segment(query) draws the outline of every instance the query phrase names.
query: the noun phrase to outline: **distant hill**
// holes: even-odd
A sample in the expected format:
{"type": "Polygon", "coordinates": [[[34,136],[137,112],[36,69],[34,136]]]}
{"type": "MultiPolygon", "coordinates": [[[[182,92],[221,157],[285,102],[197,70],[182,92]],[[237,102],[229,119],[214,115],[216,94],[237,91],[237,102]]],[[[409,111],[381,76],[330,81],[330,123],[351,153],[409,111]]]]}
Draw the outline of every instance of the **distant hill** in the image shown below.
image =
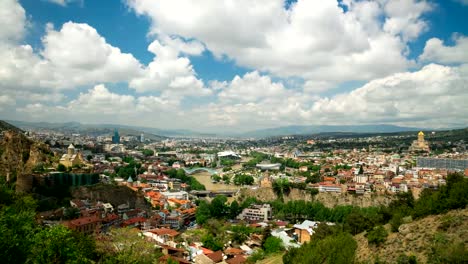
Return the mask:
{"type": "Polygon", "coordinates": [[[323,125],[312,125],[310,126],[289,126],[265,129],[251,131],[246,133],[241,134],[241,136],[246,137],[253,137],[257,138],[264,137],[282,136],[291,135],[306,135],[324,133],[390,133],[408,131],[418,131],[424,129],[412,127],[403,127],[392,125],[323,125]]]}
{"type": "Polygon", "coordinates": [[[5,131],[9,130],[14,131],[18,133],[22,133],[23,131],[17,127],[9,123],[2,120],[0,120],[0,133],[4,131],[5,131]]]}

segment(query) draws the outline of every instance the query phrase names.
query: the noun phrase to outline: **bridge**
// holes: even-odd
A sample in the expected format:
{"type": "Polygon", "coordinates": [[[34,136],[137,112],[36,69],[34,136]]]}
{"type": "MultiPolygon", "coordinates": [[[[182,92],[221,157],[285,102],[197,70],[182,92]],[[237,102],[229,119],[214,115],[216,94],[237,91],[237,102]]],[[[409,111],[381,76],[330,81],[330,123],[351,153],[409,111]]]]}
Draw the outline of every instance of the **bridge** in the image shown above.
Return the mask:
{"type": "Polygon", "coordinates": [[[223,195],[231,197],[235,195],[238,191],[239,190],[223,190],[213,191],[215,190],[208,191],[210,190],[204,191],[197,190],[194,190],[190,191],[190,194],[198,197],[214,197],[218,195],[223,195]]]}
{"type": "Polygon", "coordinates": [[[198,172],[202,172],[204,171],[210,173],[211,175],[218,174],[218,171],[214,170],[214,169],[202,167],[190,168],[184,168],[186,167],[182,168],[186,173],[186,174],[191,175],[198,172]]]}

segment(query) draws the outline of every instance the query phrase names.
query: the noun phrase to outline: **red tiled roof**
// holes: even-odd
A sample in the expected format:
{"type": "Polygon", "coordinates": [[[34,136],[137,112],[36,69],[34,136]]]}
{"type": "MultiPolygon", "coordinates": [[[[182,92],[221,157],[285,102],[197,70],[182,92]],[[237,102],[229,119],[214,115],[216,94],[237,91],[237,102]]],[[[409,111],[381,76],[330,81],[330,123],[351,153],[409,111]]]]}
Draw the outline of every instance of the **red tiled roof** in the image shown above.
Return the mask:
{"type": "Polygon", "coordinates": [[[95,216],[92,216],[88,217],[84,217],[76,219],[70,221],[70,224],[74,226],[81,226],[87,224],[96,222],[100,222],[101,220],[95,216]]]}
{"type": "Polygon", "coordinates": [[[214,261],[216,263],[221,262],[223,259],[223,255],[222,251],[218,250],[220,251],[217,251],[207,255],[207,257],[214,261]]]}

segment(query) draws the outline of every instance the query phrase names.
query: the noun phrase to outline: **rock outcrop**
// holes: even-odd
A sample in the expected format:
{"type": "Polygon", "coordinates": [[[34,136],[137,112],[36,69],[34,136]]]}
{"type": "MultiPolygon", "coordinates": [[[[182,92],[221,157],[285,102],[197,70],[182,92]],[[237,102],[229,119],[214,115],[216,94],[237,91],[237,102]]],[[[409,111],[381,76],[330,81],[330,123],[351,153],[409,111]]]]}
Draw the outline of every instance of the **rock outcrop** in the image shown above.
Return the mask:
{"type": "MultiPolygon", "coordinates": [[[[388,205],[392,200],[391,196],[376,195],[372,194],[355,195],[344,193],[345,194],[327,193],[322,193],[312,196],[308,190],[292,189],[289,194],[284,196],[284,201],[286,202],[294,200],[315,201],[321,202],[323,204],[327,207],[332,208],[338,205],[352,205],[362,207],[388,205]]],[[[261,201],[271,201],[277,199],[278,197],[274,192],[272,188],[267,188],[247,189],[241,189],[241,197],[253,197],[261,201]]]]}
{"type": "Polygon", "coordinates": [[[38,165],[45,164],[49,164],[53,158],[53,154],[48,146],[43,143],[36,142],[28,138],[23,134],[15,130],[2,131],[2,137],[0,141],[0,177],[8,177],[13,180],[24,175],[30,175],[38,165]]]}

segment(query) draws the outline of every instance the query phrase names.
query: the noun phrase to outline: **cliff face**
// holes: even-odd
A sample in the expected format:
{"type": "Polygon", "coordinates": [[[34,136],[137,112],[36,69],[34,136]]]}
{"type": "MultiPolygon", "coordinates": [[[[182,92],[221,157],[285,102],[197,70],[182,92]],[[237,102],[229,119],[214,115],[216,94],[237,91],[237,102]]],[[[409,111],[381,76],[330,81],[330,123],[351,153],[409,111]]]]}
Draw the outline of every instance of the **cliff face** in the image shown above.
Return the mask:
{"type": "Polygon", "coordinates": [[[51,162],[53,155],[49,148],[46,144],[33,141],[29,139],[21,133],[11,130],[3,131],[3,136],[0,142],[0,177],[10,176],[10,178],[21,177],[21,175],[31,174],[34,168],[42,163],[43,164],[47,164],[51,162]]]}
{"type": "Polygon", "coordinates": [[[123,186],[119,186],[104,184],[96,184],[98,185],[87,186],[83,186],[76,188],[72,189],[72,194],[73,198],[81,199],[86,200],[108,202],[112,204],[115,208],[119,205],[128,203],[131,208],[139,208],[149,210],[151,209],[151,205],[147,202],[142,194],[135,192],[127,187],[123,186]]]}
{"type": "MultiPolygon", "coordinates": [[[[388,196],[380,196],[368,194],[358,196],[349,194],[322,193],[312,196],[308,191],[296,189],[292,189],[288,196],[284,195],[284,201],[287,202],[293,200],[318,201],[325,205],[327,207],[332,208],[338,205],[352,205],[362,207],[388,205],[392,201],[392,197],[388,196]]],[[[241,190],[241,195],[245,197],[254,197],[259,200],[264,201],[271,201],[278,198],[272,188],[259,188],[254,190],[250,189],[245,189],[241,190]]]]}

